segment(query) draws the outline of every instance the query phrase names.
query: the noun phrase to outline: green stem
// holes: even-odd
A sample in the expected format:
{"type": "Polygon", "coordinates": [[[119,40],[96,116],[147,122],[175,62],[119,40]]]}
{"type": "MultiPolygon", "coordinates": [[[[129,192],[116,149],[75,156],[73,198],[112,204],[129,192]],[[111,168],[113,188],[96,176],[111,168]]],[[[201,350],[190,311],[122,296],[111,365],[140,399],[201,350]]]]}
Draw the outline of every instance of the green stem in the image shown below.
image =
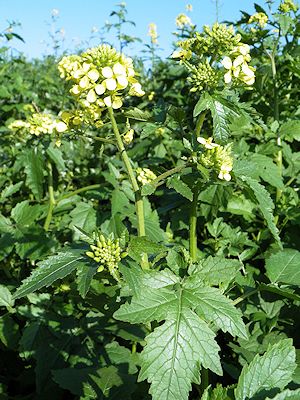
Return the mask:
{"type": "MultiPolygon", "coordinates": [[[[108,106],[108,111],[116,141],[117,147],[119,151],[123,161],[126,169],[134,192],[135,198],[136,211],[137,219],[137,224],[138,236],[145,236],[144,210],[143,201],[142,195],[133,170],[132,166],[124,145],[116,122],[112,108],[108,106]]],[[[143,269],[149,269],[148,259],[144,256],[141,264],[143,269]]]]}
{"type": "Polygon", "coordinates": [[[189,223],[190,227],[189,232],[189,244],[190,256],[193,262],[196,261],[197,257],[197,208],[199,192],[199,187],[198,185],[194,188],[193,193],[193,199],[190,210],[190,216],[189,223]]]}
{"type": "Polygon", "coordinates": [[[67,199],[73,196],[86,191],[99,188],[103,185],[100,184],[95,184],[87,186],[86,186],[73,191],[69,193],[67,193],[58,199],[57,200],[57,204],[61,201],[65,199],[67,199]]]}
{"type": "Polygon", "coordinates": [[[53,180],[52,165],[50,161],[47,161],[48,181],[48,186],[49,202],[49,206],[47,215],[46,219],[44,223],[44,227],[45,231],[48,231],[52,218],[53,210],[55,206],[56,203],[54,195],[53,182],[53,180]]]}

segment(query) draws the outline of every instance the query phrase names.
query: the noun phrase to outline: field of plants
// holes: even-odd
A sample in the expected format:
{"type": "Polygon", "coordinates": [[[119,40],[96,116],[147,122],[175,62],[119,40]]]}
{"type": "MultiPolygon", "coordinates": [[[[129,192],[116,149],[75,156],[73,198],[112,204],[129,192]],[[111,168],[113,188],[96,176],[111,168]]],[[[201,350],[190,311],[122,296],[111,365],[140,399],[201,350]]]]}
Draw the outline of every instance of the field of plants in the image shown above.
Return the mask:
{"type": "Polygon", "coordinates": [[[11,40],[23,40],[15,23],[1,32],[0,63],[0,369],[0,400],[114,399],[119,400],[300,400],[300,219],[299,196],[300,168],[300,114],[299,95],[300,73],[300,15],[298,5],[291,0],[268,1],[262,6],[255,4],[255,14],[241,13],[241,20],[202,26],[193,24],[191,6],[177,17],[172,56],[165,60],[159,57],[159,33],[154,23],[149,25],[148,41],[139,57],[130,53],[130,45],[138,39],[125,34],[129,17],[124,2],[116,6],[105,29],[115,32],[119,44],[115,49],[103,39],[97,46],[60,54],[58,37],[53,36],[53,55],[31,60],[12,51],[11,40]]]}

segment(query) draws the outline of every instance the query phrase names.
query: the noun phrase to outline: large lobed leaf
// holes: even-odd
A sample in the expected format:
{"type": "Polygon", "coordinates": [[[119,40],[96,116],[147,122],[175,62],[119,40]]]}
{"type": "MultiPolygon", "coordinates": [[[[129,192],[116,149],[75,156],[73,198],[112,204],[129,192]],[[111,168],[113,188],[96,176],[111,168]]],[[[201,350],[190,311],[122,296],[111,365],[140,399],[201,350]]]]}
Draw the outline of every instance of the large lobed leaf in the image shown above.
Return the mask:
{"type": "Polygon", "coordinates": [[[200,377],[200,366],[210,369],[214,372],[221,375],[222,371],[218,353],[219,347],[215,339],[215,334],[209,326],[209,323],[214,322],[216,326],[235,335],[247,337],[241,314],[234,306],[232,301],[225,296],[219,289],[204,287],[201,274],[196,274],[187,279],[182,281],[169,270],[144,272],[138,272],[138,280],[130,276],[136,274],[136,268],[126,270],[126,279],[131,287],[134,281],[133,296],[131,302],[123,305],[114,314],[115,318],[133,323],[165,322],[155,329],[151,334],[146,337],[146,345],[141,354],[141,368],[139,380],[147,379],[151,384],[150,392],[155,400],[187,400],[192,382],[199,383],[200,377]]]}

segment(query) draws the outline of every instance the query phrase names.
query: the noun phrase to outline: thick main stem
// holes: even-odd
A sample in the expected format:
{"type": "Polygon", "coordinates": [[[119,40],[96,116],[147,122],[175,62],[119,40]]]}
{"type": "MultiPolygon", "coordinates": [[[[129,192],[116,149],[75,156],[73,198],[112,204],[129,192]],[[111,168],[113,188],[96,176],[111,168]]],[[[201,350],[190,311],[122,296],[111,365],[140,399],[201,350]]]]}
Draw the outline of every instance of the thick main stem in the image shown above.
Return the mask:
{"type": "MultiPolygon", "coordinates": [[[[116,139],[117,147],[120,153],[129,177],[134,193],[135,197],[135,201],[137,220],[137,224],[138,236],[145,236],[144,210],[143,201],[142,195],[133,170],[132,166],[124,145],[116,122],[112,108],[108,106],[108,110],[109,116],[111,121],[114,134],[116,139]]],[[[147,259],[144,259],[142,263],[142,269],[149,269],[148,261],[147,259]]]]}
{"type": "Polygon", "coordinates": [[[197,255],[197,207],[199,192],[199,188],[197,185],[193,191],[193,199],[190,211],[189,228],[190,228],[189,233],[189,245],[190,255],[192,262],[196,261],[197,255]]]}
{"type": "Polygon", "coordinates": [[[47,161],[48,181],[48,186],[49,202],[49,206],[47,215],[46,219],[44,223],[44,228],[47,232],[49,229],[49,228],[52,218],[53,210],[55,206],[56,203],[54,195],[53,182],[53,176],[52,169],[52,165],[50,161],[47,161]]]}

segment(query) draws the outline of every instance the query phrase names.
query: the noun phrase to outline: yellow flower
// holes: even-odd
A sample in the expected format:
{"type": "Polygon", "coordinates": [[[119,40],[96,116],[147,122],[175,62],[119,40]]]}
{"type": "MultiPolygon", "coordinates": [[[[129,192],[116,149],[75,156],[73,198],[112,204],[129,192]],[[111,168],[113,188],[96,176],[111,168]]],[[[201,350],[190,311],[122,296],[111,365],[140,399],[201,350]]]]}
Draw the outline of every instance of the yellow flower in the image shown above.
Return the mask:
{"type": "Polygon", "coordinates": [[[149,169],[147,168],[137,168],[136,173],[137,171],[137,180],[144,185],[148,183],[150,183],[158,177],[149,169]]]}
{"type": "Polygon", "coordinates": [[[264,28],[268,21],[268,17],[265,13],[261,12],[259,12],[254,14],[249,18],[248,23],[248,24],[255,23],[259,25],[261,27],[259,28],[264,28]]]}
{"type": "Polygon", "coordinates": [[[193,25],[191,19],[186,15],[182,13],[177,16],[175,21],[178,28],[182,29],[183,28],[187,26],[192,27],[193,25]]]}
{"type": "Polygon", "coordinates": [[[91,48],[79,55],[64,56],[58,65],[61,77],[72,82],[70,93],[76,96],[77,100],[84,109],[92,109],[94,113],[94,107],[98,107],[99,110],[106,107],[120,108],[123,103],[122,99],[123,91],[128,88],[128,95],[141,96],[145,94],[140,84],[135,77],[135,73],[132,59],[123,55],[108,45],[101,45],[95,48],[91,48]]]}
{"type": "Polygon", "coordinates": [[[158,42],[158,40],[157,27],[155,23],[150,23],[149,25],[148,32],[148,36],[150,36],[152,45],[153,44],[157,44],[158,42]]]}
{"type": "Polygon", "coordinates": [[[223,66],[227,71],[224,75],[224,80],[226,84],[231,83],[233,79],[239,80],[248,85],[252,85],[255,81],[255,69],[251,66],[248,65],[248,63],[251,59],[249,52],[250,52],[250,48],[247,44],[239,43],[231,52],[231,57],[225,56],[221,62],[223,66]]]}

